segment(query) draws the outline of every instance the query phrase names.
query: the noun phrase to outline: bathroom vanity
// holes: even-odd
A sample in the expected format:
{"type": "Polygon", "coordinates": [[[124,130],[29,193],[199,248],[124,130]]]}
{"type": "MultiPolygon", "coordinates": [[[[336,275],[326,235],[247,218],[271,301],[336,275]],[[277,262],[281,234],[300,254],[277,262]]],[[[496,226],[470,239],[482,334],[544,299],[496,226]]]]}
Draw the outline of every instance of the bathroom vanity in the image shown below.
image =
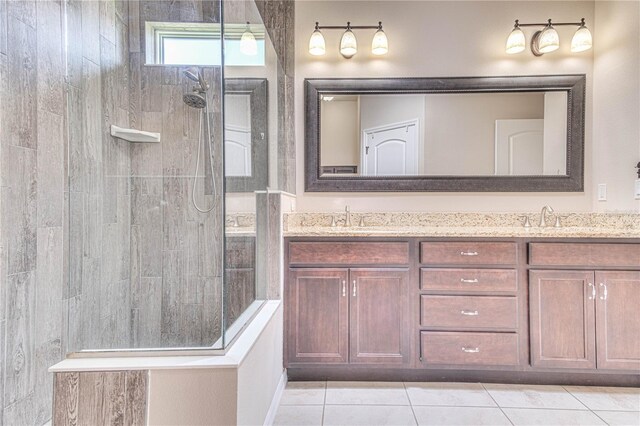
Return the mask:
{"type": "Polygon", "coordinates": [[[640,238],[545,237],[528,235],[525,229],[509,237],[479,237],[470,231],[465,235],[428,235],[396,236],[373,231],[364,236],[346,233],[342,236],[305,235],[300,230],[290,233],[285,242],[285,364],[291,379],[427,380],[494,381],[542,383],[588,383],[640,385],[640,238]]]}

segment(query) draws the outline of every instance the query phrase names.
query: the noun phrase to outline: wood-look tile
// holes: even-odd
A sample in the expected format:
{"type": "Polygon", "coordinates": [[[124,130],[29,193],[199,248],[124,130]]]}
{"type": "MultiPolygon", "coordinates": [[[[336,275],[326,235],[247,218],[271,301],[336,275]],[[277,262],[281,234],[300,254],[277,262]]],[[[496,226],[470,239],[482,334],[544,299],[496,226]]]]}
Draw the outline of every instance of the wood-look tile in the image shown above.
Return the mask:
{"type": "Polygon", "coordinates": [[[37,32],[37,98],[38,108],[59,115],[63,115],[63,82],[64,76],[63,53],[62,4],[55,1],[37,1],[37,21],[38,25],[37,32]]]}
{"type": "Polygon", "coordinates": [[[34,29],[36,28],[36,5],[37,1],[33,0],[24,0],[22,1],[7,1],[7,6],[8,16],[15,18],[20,20],[34,29]]]}
{"type": "Polygon", "coordinates": [[[222,320],[222,277],[209,277],[205,283],[204,292],[203,317],[203,345],[213,345],[216,340],[221,336],[222,320]]]}
{"type": "Polygon", "coordinates": [[[79,403],[78,416],[80,424],[104,424],[115,425],[124,423],[124,409],[125,399],[124,372],[84,372],[80,373],[79,386],[79,403]]]}
{"type": "Polygon", "coordinates": [[[82,87],[83,57],[83,5],[84,1],[80,0],[70,0],[66,2],[65,11],[67,23],[66,36],[66,70],[69,84],[77,88],[82,87]]]}
{"type": "Polygon", "coordinates": [[[37,157],[37,179],[38,183],[37,204],[38,226],[42,227],[63,226],[65,177],[64,172],[64,146],[63,117],[39,108],[37,116],[38,120],[37,127],[38,144],[37,157]]]}
{"type": "Polygon", "coordinates": [[[125,373],[125,411],[124,426],[142,426],[146,424],[146,413],[148,376],[148,371],[140,370],[142,371],[129,371],[125,373]]]}
{"type": "Polygon", "coordinates": [[[3,413],[3,419],[4,425],[29,425],[36,424],[37,420],[36,404],[36,398],[34,392],[10,405],[6,406],[3,413]]]}
{"type": "Polygon", "coordinates": [[[181,286],[181,282],[183,275],[184,266],[183,262],[184,256],[180,250],[168,250],[163,252],[163,265],[162,296],[162,310],[161,333],[162,345],[174,346],[179,344],[181,336],[180,324],[181,286]]]}
{"type": "Polygon", "coordinates": [[[113,44],[115,43],[115,25],[116,21],[115,12],[115,0],[99,0],[99,11],[100,19],[99,23],[100,29],[100,35],[109,41],[113,44]]]}
{"type": "Polygon", "coordinates": [[[139,0],[128,0],[128,27],[130,32],[129,45],[130,52],[140,52],[140,43],[141,39],[140,34],[140,4],[139,0]]]}
{"type": "MultiPolygon", "coordinates": [[[[12,102],[3,107],[3,121],[2,130],[4,143],[31,149],[37,149],[37,121],[36,117],[37,103],[37,52],[36,33],[32,28],[10,14],[8,20],[8,32],[7,71],[6,88],[13,91],[12,102]]],[[[13,5],[26,2],[12,2],[8,4],[13,5]]]]}
{"type": "Polygon", "coordinates": [[[7,31],[7,0],[0,0],[0,54],[7,54],[7,36],[8,38],[7,31]]]}
{"type": "Polygon", "coordinates": [[[48,372],[48,368],[62,360],[61,338],[56,339],[36,345],[35,357],[36,375],[36,386],[34,394],[34,408],[36,419],[36,424],[44,424],[51,420],[53,403],[53,373],[48,372]]]}
{"type": "Polygon", "coordinates": [[[89,1],[80,1],[82,10],[82,47],[83,57],[95,64],[99,64],[100,58],[100,2],[96,0],[89,1]]]}
{"type": "MultiPolygon", "coordinates": [[[[116,90],[116,106],[128,111],[129,107],[129,78],[130,74],[129,67],[129,29],[122,21],[116,20],[116,39],[115,43],[116,53],[115,61],[116,65],[116,76],[115,80],[116,90]]],[[[128,126],[128,115],[127,117],[127,123],[119,123],[128,126]]],[[[118,0],[119,4],[122,0],[118,0]]]]}
{"type": "MultiPolygon", "coordinates": [[[[162,112],[164,107],[162,85],[160,84],[162,74],[161,67],[152,67],[140,66],[140,101],[141,111],[150,112],[162,112]]],[[[141,66],[144,61],[144,57],[140,57],[141,66]]]]}
{"type": "Polygon", "coordinates": [[[2,187],[2,205],[12,207],[5,210],[2,220],[2,228],[5,232],[4,239],[7,251],[7,274],[13,274],[36,270],[36,247],[37,211],[37,151],[21,147],[9,146],[4,149],[2,161],[6,187],[2,187]]]}
{"type": "Polygon", "coordinates": [[[55,394],[53,409],[53,425],[73,425],[78,424],[79,394],[79,377],[80,373],[76,372],[71,372],[67,373],[55,373],[54,395],[55,394]]]}
{"type": "Polygon", "coordinates": [[[33,336],[36,348],[48,342],[61,340],[62,319],[61,315],[62,309],[63,279],[63,265],[64,261],[62,257],[63,245],[63,232],[62,227],[52,227],[50,228],[39,228],[37,234],[37,263],[38,267],[36,274],[37,290],[35,296],[35,335],[33,336]]]}
{"type": "Polygon", "coordinates": [[[5,367],[4,404],[8,406],[29,396],[35,390],[35,349],[34,345],[35,329],[36,272],[32,271],[8,276],[7,306],[11,307],[7,313],[6,328],[5,367]]]}

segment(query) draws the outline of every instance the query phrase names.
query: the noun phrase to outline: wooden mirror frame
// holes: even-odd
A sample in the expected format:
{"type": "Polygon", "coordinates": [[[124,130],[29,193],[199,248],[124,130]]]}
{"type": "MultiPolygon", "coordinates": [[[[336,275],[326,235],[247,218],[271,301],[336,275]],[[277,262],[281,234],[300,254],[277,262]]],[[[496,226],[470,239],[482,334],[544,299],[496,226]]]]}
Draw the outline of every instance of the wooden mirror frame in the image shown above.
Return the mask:
{"type": "Polygon", "coordinates": [[[267,79],[257,78],[227,78],[225,82],[224,95],[248,95],[251,115],[251,162],[252,176],[235,176],[225,177],[225,192],[251,192],[265,189],[268,185],[268,86],[267,79]]]}
{"type": "Polygon", "coordinates": [[[515,76],[505,77],[398,78],[368,79],[304,79],[305,99],[305,192],[406,192],[410,191],[433,192],[583,192],[584,182],[584,124],[586,75],[574,75],[515,76]],[[384,177],[350,176],[321,176],[320,151],[320,96],[324,94],[341,95],[382,94],[477,93],[512,92],[537,92],[542,91],[567,91],[567,154],[566,175],[556,176],[406,176],[384,177]]]}

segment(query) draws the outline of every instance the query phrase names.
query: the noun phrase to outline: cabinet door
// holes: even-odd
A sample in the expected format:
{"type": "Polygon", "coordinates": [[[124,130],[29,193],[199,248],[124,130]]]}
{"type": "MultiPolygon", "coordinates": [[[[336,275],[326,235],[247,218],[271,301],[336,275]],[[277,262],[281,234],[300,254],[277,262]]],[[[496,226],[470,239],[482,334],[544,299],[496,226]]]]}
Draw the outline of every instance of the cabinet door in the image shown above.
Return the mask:
{"type": "Polygon", "coordinates": [[[409,274],[407,270],[374,269],[351,269],[350,274],[350,286],[349,290],[350,306],[350,363],[404,364],[408,362],[410,329],[408,304],[407,299],[409,274]]]}
{"type": "Polygon", "coordinates": [[[582,271],[530,271],[530,307],[531,363],[533,367],[579,369],[596,368],[595,340],[595,304],[593,299],[594,289],[594,273],[582,271]]]}
{"type": "Polygon", "coordinates": [[[287,363],[348,363],[348,322],[349,318],[348,269],[311,269],[303,268],[289,271],[285,304],[287,311],[286,331],[287,353],[287,363]]]}
{"type": "Polygon", "coordinates": [[[623,369],[636,370],[640,369],[640,272],[628,272],[624,271],[612,272],[596,272],[596,282],[598,293],[596,304],[596,324],[597,368],[602,369],[623,369]]]}

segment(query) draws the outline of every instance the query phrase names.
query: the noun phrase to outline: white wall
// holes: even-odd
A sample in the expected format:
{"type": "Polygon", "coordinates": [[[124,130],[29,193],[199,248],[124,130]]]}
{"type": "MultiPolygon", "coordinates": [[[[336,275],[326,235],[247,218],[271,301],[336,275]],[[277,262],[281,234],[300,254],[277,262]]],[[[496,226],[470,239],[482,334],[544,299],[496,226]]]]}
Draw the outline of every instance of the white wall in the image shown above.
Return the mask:
{"type": "MultiPolygon", "coordinates": [[[[562,74],[581,73],[587,74],[585,193],[529,193],[525,194],[501,193],[304,193],[304,100],[302,95],[296,96],[297,202],[298,211],[339,211],[348,203],[353,210],[434,211],[536,211],[544,204],[550,204],[559,211],[588,211],[592,209],[594,168],[599,168],[598,173],[610,176],[605,164],[593,164],[592,155],[594,142],[592,137],[593,50],[571,55],[569,45],[574,29],[560,26],[561,48],[553,54],[536,59],[529,51],[512,57],[504,53],[504,44],[516,18],[524,22],[539,22],[551,17],[557,21],[574,21],[584,17],[589,26],[594,22],[594,3],[573,1],[536,2],[518,1],[474,2],[396,1],[381,2],[343,1],[301,1],[296,4],[296,91],[303,94],[303,78],[344,77],[412,77],[562,74]],[[342,59],[337,50],[341,31],[324,31],[328,53],[322,57],[313,57],[307,52],[308,39],[317,20],[322,25],[345,24],[348,19],[355,25],[368,25],[382,20],[389,39],[390,51],[383,57],[373,57],[368,50],[373,32],[355,31],[361,46],[360,52],[350,60],[342,59]]],[[[616,149],[616,141],[607,138],[594,143],[616,149]]],[[[529,38],[533,31],[526,29],[529,38]]],[[[595,27],[594,38],[599,37],[595,27]]]]}
{"type": "Polygon", "coordinates": [[[281,303],[276,312],[263,331],[251,350],[238,369],[238,378],[237,425],[263,425],[267,414],[283,374],[283,308],[281,303]]]}
{"type": "Polygon", "coordinates": [[[607,202],[594,201],[594,209],[598,211],[616,210],[625,211],[633,210],[640,211],[640,202],[633,199],[633,188],[635,177],[634,168],[640,159],[640,1],[597,1],[595,6],[594,59],[594,138],[597,142],[594,146],[593,167],[594,173],[593,177],[594,187],[599,183],[607,184],[607,202]]]}
{"type": "Polygon", "coordinates": [[[359,144],[359,109],[357,97],[352,97],[354,99],[326,101],[321,103],[321,115],[328,118],[321,121],[321,166],[337,166],[358,165],[360,153],[359,144]]]}

